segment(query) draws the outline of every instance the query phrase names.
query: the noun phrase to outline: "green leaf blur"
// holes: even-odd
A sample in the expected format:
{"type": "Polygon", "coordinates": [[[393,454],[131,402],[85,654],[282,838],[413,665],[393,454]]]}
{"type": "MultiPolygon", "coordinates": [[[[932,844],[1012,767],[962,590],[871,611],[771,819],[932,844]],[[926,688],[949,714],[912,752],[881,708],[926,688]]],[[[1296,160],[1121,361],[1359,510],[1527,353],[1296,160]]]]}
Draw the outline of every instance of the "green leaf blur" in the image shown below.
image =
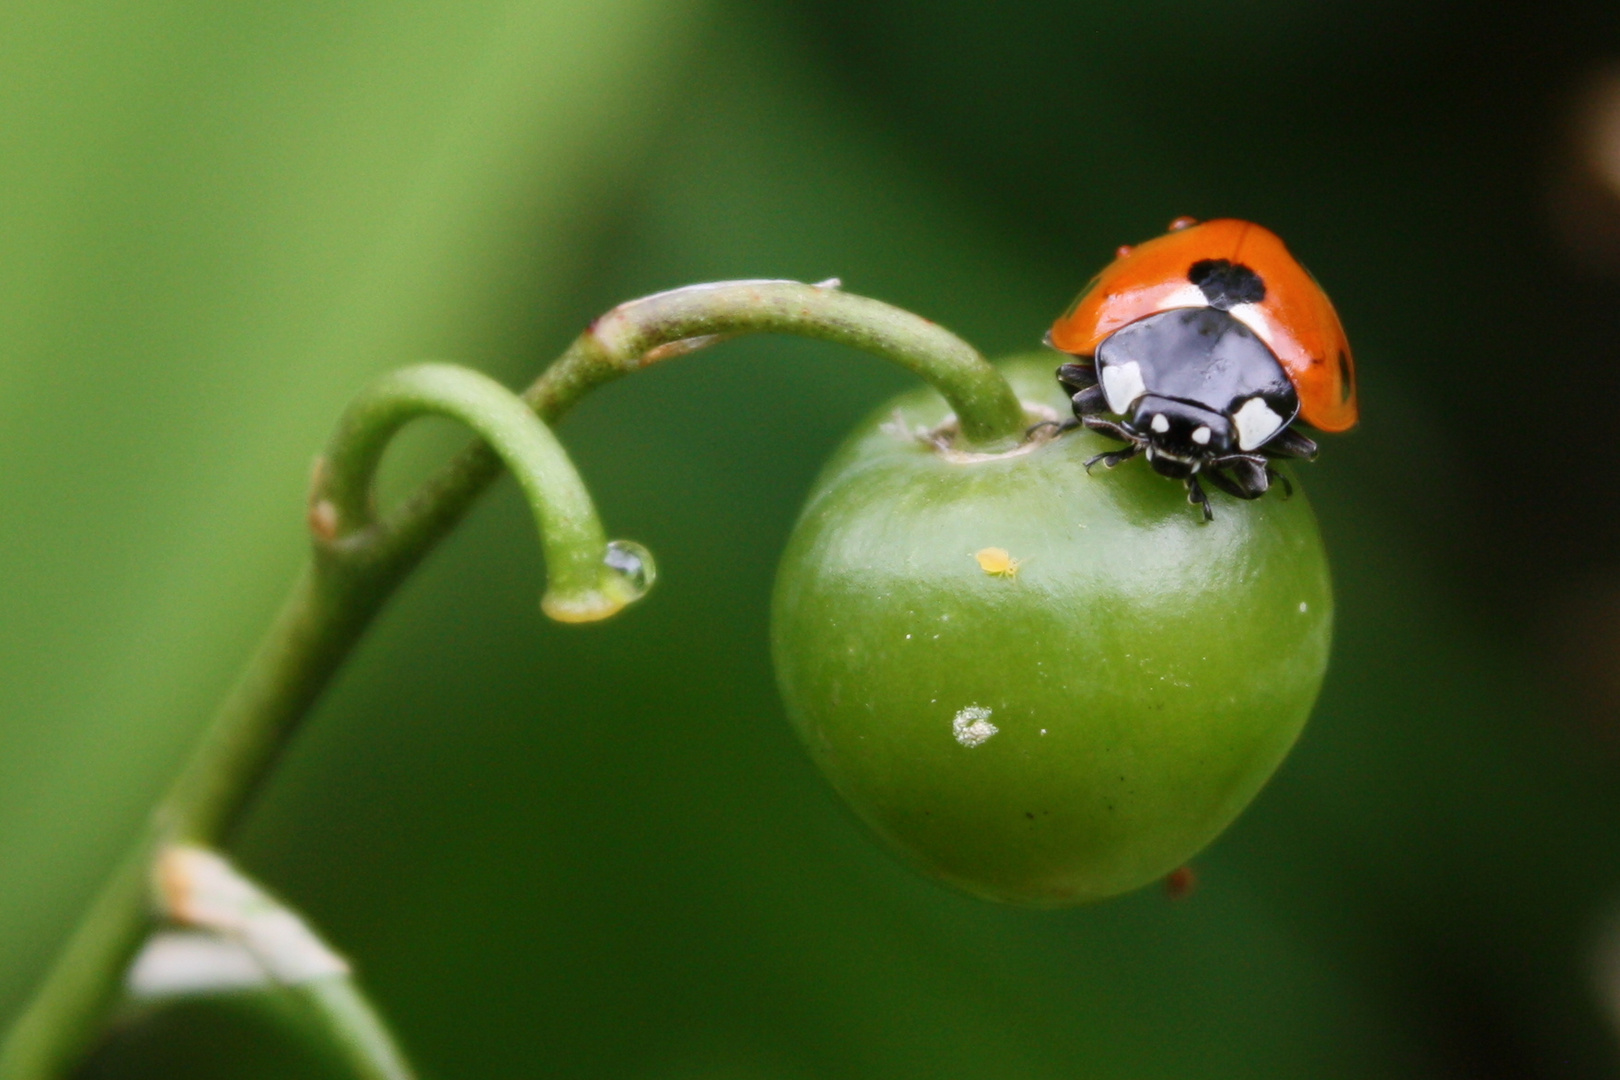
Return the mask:
{"type": "MultiPolygon", "coordinates": [[[[1334,296],[1358,351],[1365,423],[1300,470],[1333,558],[1338,621],[1329,677],[1304,739],[1254,806],[1199,861],[1200,891],[1174,905],[1153,890],[1074,912],[1034,912],[979,903],[919,877],[870,842],[800,749],[772,687],[767,630],[771,576],[812,478],[848,430],[911,379],[883,364],[804,342],[735,342],[603,388],[560,428],[613,533],[644,540],[659,558],[660,586],[640,607],[601,627],[551,626],[534,609],[543,574],[524,506],[507,483],[406,587],[297,744],[232,854],[350,954],[426,1074],[448,1077],[860,1078],[1609,1076],[1617,1069],[1615,981],[1601,945],[1620,908],[1620,775],[1614,690],[1620,525],[1601,442],[1584,443],[1620,392],[1618,276],[1565,243],[1563,130],[1580,81],[1620,54],[1615,13],[1571,0],[1457,13],[1443,6],[1138,3],[989,5],[891,0],[318,3],[120,5],[11,4],[0,20],[0,1018],[13,1014],[218,699],[298,567],[308,465],[349,396],[385,368],[441,358],[525,382],[598,311],[654,288],[725,277],[829,278],[945,323],[991,355],[1028,348],[1115,246],[1153,236],[1174,215],[1250,217],[1278,230],[1334,296]],[[1529,364],[1559,376],[1516,393],[1529,364]]],[[[116,1035],[90,1068],[106,1078],[318,1075],[270,1022],[228,1005],[192,1008],[116,1035]]],[[[430,429],[389,466],[407,474],[460,440],[430,429]]]]}

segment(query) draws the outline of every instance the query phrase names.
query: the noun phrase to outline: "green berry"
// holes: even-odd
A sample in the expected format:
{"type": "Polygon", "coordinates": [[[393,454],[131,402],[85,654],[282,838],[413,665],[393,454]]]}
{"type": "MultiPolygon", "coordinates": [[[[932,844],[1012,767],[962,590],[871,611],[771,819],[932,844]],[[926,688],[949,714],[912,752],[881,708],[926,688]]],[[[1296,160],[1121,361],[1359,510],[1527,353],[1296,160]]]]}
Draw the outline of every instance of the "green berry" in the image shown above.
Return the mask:
{"type": "MultiPolygon", "coordinates": [[[[1083,461],[1118,444],[1079,430],[1012,454],[989,457],[944,452],[916,434],[937,429],[948,409],[933,391],[917,391],[887,407],[853,435],[821,475],[784,555],[774,596],[773,643],[779,682],[791,716],[812,755],[857,813],[886,841],[922,869],[979,896],[1040,906],[1086,902],[1134,889],[1175,870],[1217,836],[1253,798],[1295,741],[1314,703],[1328,660],[1333,607],[1327,559],[1305,495],[1274,492],[1249,503],[1212,492],[1215,521],[1206,524],[1179,484],[1157,475],[1140,459],[1088,476],[1083,461]]],[[[1003,369],[1026,404],[1066,414],[1067,400],[1052,376],[1053,358],[1012,361],[1003,369]]]]}

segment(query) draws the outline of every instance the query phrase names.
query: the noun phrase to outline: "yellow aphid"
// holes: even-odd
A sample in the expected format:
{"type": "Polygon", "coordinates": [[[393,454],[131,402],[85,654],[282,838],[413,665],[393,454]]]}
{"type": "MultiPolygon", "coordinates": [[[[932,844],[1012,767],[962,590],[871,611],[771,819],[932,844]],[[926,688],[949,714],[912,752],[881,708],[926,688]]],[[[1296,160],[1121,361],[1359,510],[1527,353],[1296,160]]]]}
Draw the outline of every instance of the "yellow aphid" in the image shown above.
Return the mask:
{"type": "Polygon", "coordinates": [[[995,547],[986,547],[973,555],[982,571],[989,575],[1007,578],[1015,578],[1024,559],[1014,559],[1006,549],[995,547]]]}

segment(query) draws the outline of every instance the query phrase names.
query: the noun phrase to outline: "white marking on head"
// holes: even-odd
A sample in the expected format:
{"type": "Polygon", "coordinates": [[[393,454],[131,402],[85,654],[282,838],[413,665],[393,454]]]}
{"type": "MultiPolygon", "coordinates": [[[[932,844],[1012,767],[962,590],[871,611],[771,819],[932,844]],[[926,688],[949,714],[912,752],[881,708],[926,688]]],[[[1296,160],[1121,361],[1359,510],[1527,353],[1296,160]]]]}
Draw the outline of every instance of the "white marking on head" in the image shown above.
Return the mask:
{"type": "Polygon", "coordinates": [[[1150,426],[1154,432],[1162,434],[1169,431],[1170,424],[1166,416],[1162,414],[1155,414],[1152,419],[1150,426]]]}
{"type": "Polygon", "coordinates": [[[986,707],[972,705],[959,710],[953,719],[953,733],[956,739],[962,746],[970,748],[977,747],[999,732],[999,728],[988,722],[993,710],[986,707]]]}
{"type": "Polygon", "coordinates": [[[1207,445],[1210,441],[1212,433],[1210,428],[1206,425],[1201,425],[1192,432],[1190,437],[1193,442],[1199,445],[1207,445]]]}
{"type": "Polygon", "coordinates": [[[1136,399],[1146,392],[1139,364],[1135,360],[1123,363],[1104,365],[1101,370],[1101,378],[1105,396],[1110,409],[1117,414],[1125,414],[1136,399]]]}
{"type": "Polygon", "coordinates": [[[1244,451],[1254,450],[1274,436],[1284,426],[1285,420],[1271,409],[1262,398],[1256,396],[1247,400],[1232,417],[1237,429],[1239,448],[1244,451]]]}

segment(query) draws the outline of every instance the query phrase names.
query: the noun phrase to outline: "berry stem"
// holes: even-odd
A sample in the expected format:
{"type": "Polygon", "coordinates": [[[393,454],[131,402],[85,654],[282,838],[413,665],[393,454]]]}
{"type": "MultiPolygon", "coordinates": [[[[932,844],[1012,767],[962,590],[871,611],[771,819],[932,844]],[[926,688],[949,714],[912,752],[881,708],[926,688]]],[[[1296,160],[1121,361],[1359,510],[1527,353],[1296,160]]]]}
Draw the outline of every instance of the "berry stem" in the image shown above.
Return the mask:
{"type": "Polygon", "coordinates": [[[969,344],[932,322],[884,303],[841,291],[834,282],[816,285],[782,281],[739,281],[681,288],[624,303],[598,319],[525,395],[543,416],[568,407],[588,389],[655,363],[745,333],[783,333],[846,344],[899,364],[933,384],[956,412],[964,439],[976,449],[1006,449],[1017,442],[1027,424],[1023,409],[1005,379],[969,344]]]}

